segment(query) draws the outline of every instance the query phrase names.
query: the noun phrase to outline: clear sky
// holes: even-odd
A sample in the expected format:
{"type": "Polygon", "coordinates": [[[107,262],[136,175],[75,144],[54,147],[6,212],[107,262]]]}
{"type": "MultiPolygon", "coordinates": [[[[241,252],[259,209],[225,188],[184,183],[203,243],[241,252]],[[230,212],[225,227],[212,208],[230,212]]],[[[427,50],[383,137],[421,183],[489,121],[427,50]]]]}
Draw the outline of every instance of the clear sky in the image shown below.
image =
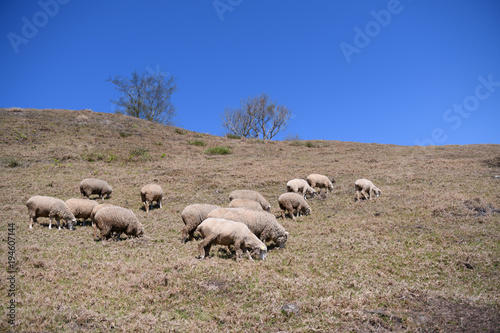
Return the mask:
{"type": "Polygon", "coordinates": [[[222,135],[220,116],[226,106],[238,107],[240,99],[265,93],[291,110],[293,115],[287,130],[276,137],[279,141],[289,134],[308,140],[317,139],[384,143],[397,145],[500,143],[500,0],[469,1],[393,0],[372,1],[212,0],[145,1],[113,0],[108,1],[54,0],[28,1],[6,0],[0,2],[0,107],[90,109],[100,112],[113,112],[114,108],[110,100],[119,98],[115,88],[106,79],[114,75],[128,76],[135,70],[162,71],[176,76],[178,89],[171,98],[178,112],[175,124],[188,130],[222,135]]]}

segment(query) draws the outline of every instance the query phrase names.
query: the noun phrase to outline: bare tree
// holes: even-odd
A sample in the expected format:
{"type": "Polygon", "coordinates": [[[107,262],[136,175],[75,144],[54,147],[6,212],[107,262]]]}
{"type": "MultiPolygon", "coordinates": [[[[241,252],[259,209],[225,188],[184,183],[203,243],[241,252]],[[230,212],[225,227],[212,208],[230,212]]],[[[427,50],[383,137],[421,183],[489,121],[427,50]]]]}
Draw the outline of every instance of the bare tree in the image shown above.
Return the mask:
{"type": "Polygon", "coordinates": [[[239,109],[227,108],[222,116],[222,126],[233,134],[248,138],[255,138],[260,137],[265,140],[270,140],[278,133],[285,130],[292,113],[284,105],[278,105],[275,101],[271,102],[268,95],[264,93],[262,95],[244,100],[242,100],[239,109]]]}
{"type": "Polygon", "coordinates": [[[176,116],[175,109],[171,102],[171,96],[176,90],[175,78],[171,75],[169,77],[166,73],[160,72],[147,72],[139,73],[135,70],[130,78],[126,78],[119,76],[115,76],[106,80],[116,85],[116,89],[121,93],[120,99],[111,101],[118,107],[117,112],[168,125],[174,125],[173,118],[176,116]]]}

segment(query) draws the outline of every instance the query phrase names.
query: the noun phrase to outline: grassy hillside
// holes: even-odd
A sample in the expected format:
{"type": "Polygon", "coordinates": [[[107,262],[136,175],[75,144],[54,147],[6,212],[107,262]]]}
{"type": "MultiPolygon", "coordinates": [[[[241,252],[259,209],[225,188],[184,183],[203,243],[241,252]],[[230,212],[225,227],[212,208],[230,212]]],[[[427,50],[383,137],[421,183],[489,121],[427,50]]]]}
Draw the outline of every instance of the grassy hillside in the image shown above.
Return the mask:
{"type": "MultiPolygon", "coordinates": [[[[16,280],[16,331],[86,331],[219,332],[443,331],[452,332],[499,331],[500,190],[500,145],[413,147],[328,141],[267,142],[226,138],[191,132],[121,115],[64,110],[0,109],[0,208],[1,262],[7,264],[8,223],[15,223],[17,267],[16,280]],[[196,242],[181,244],[181,209],[192,203],[228,204],[228,194],[235,189],[255,189],[271,202],[273,213],[279,213],[277,199],[291,178],[304,178],[311,173],[320,173],[336,179],[334,194],[309,200],[313,213],[296,221],[278,219],[290,233],[286,248],[270,250],[266,261],[237,261],[217,245],[212,248],[212,258],[199,261],[196,242]],[[90,226],[79,226],[76,231],[48,229],[48,219],[41,218],[32,230],[28,230],[27,199],[34,195],[49,195],[65,200],[79,196],[78,183],[87,176],[105,179],[114,189],[110,203],[132,209],[145,228],[147,237],[95,243],[90,226]],[[163,209],[154,209],[148,215],[141,207],[139,189],[149,182],[158,182],[166,192],[163,209]],[[369,178],[384,192],[375,200],[354,202],[354,181],[358,178],[369,178]],[[208,155],[206,149],[218,146],[230,147],[232,154],[208,155]]],[[[7,313],[9,272],[3,269],[0,287],[2,314],[7,313]]],[[[0,331],[10,328],[3,314],[0,331]]]]}

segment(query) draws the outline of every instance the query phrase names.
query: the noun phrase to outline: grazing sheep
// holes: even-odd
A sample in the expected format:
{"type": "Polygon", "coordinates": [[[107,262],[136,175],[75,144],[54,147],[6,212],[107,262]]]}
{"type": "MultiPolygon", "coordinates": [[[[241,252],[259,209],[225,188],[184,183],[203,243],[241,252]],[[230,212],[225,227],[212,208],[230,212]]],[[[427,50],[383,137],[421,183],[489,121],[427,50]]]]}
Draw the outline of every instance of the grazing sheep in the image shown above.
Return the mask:
{"type": "Polygon", "coordinates": [[[295,221],[294,211],[297,211],[297,216],[300,216],[301,213],[305,215],[310,215],[311,211],[310,207],[305,200],[300,194],[290,192],[288,193],[281,194],[278,200],[281,211],[281,216],[284,218],[285,211],[288,211],[291,216],[295,221]]]}
{"type": "Polygon", "coordinates": [[[210,250],[212,244],[223,245],[234,245],[235,251],[236,249],[237,258],[241,258],[243,252],[247,255],[249,259],[253,261],[249,251],[250,250],[256,254],[258,254],[260,259],[265,260],[267,253],[267,248],[265,244],[255,236],[245,224],[224,219],[214,218],[208,218],[199,225],[196,230],[201,234],[203,239],[198,246],[200,253],[200,259],[202,259],[209,256],[210,250]]]}
{"type": "Polygon", "coordinates": [[[215,210],[214,210],[208,214],[208,218],[221,218],[233,221],[242,222],[263,242],[273,241],[278,247],[283,248],[287,240],[288,235],[283,226],[278,223],[274,215],[264,211],[249,210],[244,208],[220,208],[215,210]]]}
{"type": "Polygon", "coordinates": [[[292,192],[302,194],[306,199],[306,195],[309,195],[312,199],[316,193],[316,191],[310,186],[306,180],[300,179],[293,179],[288,182],[287,183],[287,192],[292,192]]]}
{"type": "Polygon", "coordinates": [[[93,210],[99,204],[92,200],[87,199],[71,198],[65,202],[75,217],[76,218],[83,218],[83,225],[85,225],[85,220],[90,218],[93,210]]]}
{"type": "Polygon", "coordinates": [[[51,229],[52,221],[54,218],[57,221],[58,229],[61,230],[60,222],[58,221],[62,219],[65,220],[67,225],[70,230],[74,230],[74,226],[76,225],[76,219],[70,209],[63,200],[51,197],[43,196],[32,196],[26,203],[26,204],[30,218],[29,228],[32,229],[33,227],[33,222],[37,222],[37,217],[49,217],[49,229],[51,229]]]}
{"type": "Polygon", "coordinates": [[[121,233],[134,237],[141,237],[144,233],[144,229],[142,225],[131,210],[117,206],[105,207],[97,212],[94,217],[94,240],[96,240],[96,235],[97,227],[100,231],[102,239],[109,239],[113,232],[117,232],[117,239],[119,239],[121,233]]]}
{"type": "Polygon", "coordinates": [[[231,201],[235,199],[246,199],[256,201],[260,204],[263,210],[270,212],[271,207],[269,203],[259,192],[251,190],[236,190],[232,192],[231,192],[229,196],[229,200],[231,201]]]}
{"type": "Polygon", "coordinates": [[[90,218],[92,222],[92,226],[94,226],[94,218],[96,213],[101,209],[107,207],[111,207],[114,205],[110,204],[97,204],[93,209],[91,213],[90,218]]]}
{"type": "Polygon", "coordinates": [[[155,184],[148,184],[141,188],[141,196],[142,202],[147,213],[151,209],[153,201],[156,201],[160,208],[162,208],[161,201],[162,203],[163,191],[162,189],[159,185],[155,184]]]}
{"type": "Polygon", "coordinates": [[[333,193],[333,184],[331,184],[335,182],[335,180],[333,177],[331,182],[327,176],[322,175],[318,174],[310,174],[307,178],[308,183],[312,188],[317,187],[321,189],[323,188],[327,191],[326,192],[327,195],[329,191],[333,193]]]}
{"type": "Polygon", "coordinates": [[[371,199],[375,195],[376,197],[380,196],[381,192],[381,190],[374,185],[370,180],[364,179],[359,179],[355,181],[355,186],[356,194],[355,201],[360,200],[361,195],[366,199],[371,199]]]}
{"type": "Polygon", "coordinates": [[[90,198],[91,194],[97,194],[104,202],[104,197],[110,198],[113,190],[111,186],[106,182],[102,180],[94,178],[88,178],[81,181],[79,186],[82,197],[86,198],[90,198]]]}
{"type": "Polygon", "coordinates": [[[183,221],[185,225],[182,231],[182,241],[185,243],[190,240],[193,240],[195,231],[198,226],[205,220],[210,212],[215,209],[221,208],[220,206],[208,204],[193,204],[184,208],[181,214],[183,221]]]}
{"type": "Polygon", "coordinates": [[[261,205],[257,201],[246,199],[235,199],[230,202],[229,207],[232,208],[243,208],[260,211],[264,211],[261,205]]]}

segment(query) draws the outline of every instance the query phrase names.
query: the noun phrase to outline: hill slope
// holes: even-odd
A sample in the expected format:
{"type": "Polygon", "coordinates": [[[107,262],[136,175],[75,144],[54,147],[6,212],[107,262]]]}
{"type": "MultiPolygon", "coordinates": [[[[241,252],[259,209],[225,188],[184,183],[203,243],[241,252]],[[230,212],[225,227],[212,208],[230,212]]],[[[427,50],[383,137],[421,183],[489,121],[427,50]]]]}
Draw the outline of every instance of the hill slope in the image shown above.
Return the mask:
{"type": "MultiPolygon", "coordinates": [[[[7,263],[8,222],[15,224],[16,277],[16,331],[104,331],[114,328],[125,331],[325,331],[377,331],[391,330],[496,331],[500,330],[499,299],[499,187],[500,145],[415,147],[323,141],[301,142],[268,142],[222,138],[165,126],[126,116],[85,111],[16,109],[0,109],[0,209],[2,242],[1,259],[7,263]],[[194,203],[227,204],[228,193],[235,189],[256,189],[270,201],[274,214],[279,212],[277,200],[291,178],[304,178],[311,173],[325,174],[336,179],[334,194],[309,200],[313,214],[294,221],[278,219],[291,234],[285,249],[271,249],[266,261],[237,261],[222,249],[212,248],[213,258],[199,262],[196,242],[180,244],[180,230],[184,227],[179,214],[185,206],[194,203]],[[79,226],[75,232],[47,228],[48,220],[41,218],[33,230],[29,230],[25,202],[31,195],[48,195],[65,199],[79,196],[78,183],[87,176],[104,179],[115,188],[110,203],[132,209],[144,225],[148,238],[105,242],[93,242],[91,226],[79,226]],[[158,182],[166,192],[163,209],[154,209],[148,215],[141,208],[139,189],[149,182],[158,182]],[[375,200],[354,203],[353,183],[358,178],[369,178],[384,192],[375,200]],[[230,146],[232,155],[207,155],[204,150],[215,146],[230,146]],[[298,311],[286,312],[286,304],[293,304],[298,311]]],[[[7,296],[9,285],[2,283],[0,293],[7,296]]],[[[8,297],[1,304],[3,313],[7,312],[8,297]]],[[[10,326],[3,320],[0,327],[4,330],[10,326]]],[[[2,281],[11,275],[3,270],[2,281]]]]}

